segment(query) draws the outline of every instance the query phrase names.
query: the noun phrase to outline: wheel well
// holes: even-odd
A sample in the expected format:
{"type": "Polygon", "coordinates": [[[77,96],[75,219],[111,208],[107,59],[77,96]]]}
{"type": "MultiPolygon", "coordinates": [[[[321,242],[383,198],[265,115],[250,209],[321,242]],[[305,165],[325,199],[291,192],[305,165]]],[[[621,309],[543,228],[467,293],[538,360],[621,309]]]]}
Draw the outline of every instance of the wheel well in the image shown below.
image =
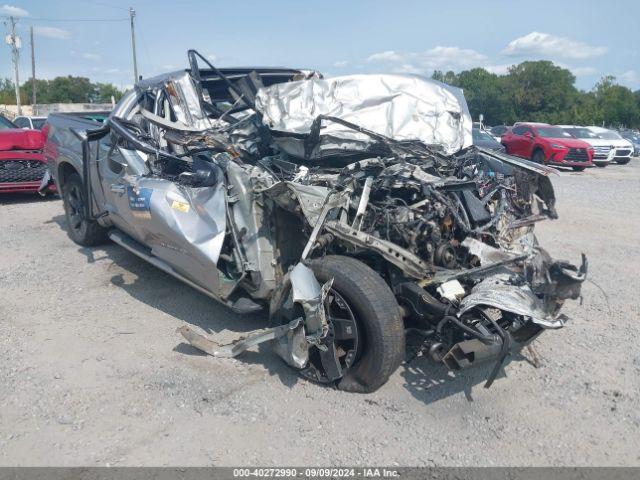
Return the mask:
{"type": "Polygon", "coordinates": [[[74,166],[67,162],[64,162],[59,165],[58,170],[58,183],[60,188],[62,188],[69,176],[73,174],[79,174],[79,173],[74,166]]]}
{"type": "Polygon", "coordinates": [[[542,147],[538,146],[535,146],[532,152],[532,157],[539,151],[544,155],[542,156],[546,155],[544,153],[544,149],[542,147]]]}

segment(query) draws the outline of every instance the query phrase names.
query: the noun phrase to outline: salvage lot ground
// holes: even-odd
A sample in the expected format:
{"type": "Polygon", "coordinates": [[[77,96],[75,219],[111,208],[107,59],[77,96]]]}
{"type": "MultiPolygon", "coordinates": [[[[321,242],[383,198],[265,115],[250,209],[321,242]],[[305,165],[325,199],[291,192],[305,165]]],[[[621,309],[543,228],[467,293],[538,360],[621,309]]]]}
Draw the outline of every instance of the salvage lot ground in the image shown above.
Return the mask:
{"type": "Polygon", "coordinates": [[[80,248],[67,239],[60,200],[15,196],[0,197],[0,465],[333,465],[639,465],[640,411],[639,287],[640,161],[634,159],[630,165],[593,169],[582,173],[562,172],[555,180],[561,220],[539,224],[538,237],[553,256],[578,262],[580,251],[589,255],[591,281],[583,285],[584,305],[572,301],[564,311],[573,318],[565,329],[544,334],[536,344],[544,365],[536,370],[525,357],[514,357],[491,389],[482,388],[489,366],[454,376],[421,357],[402,367],[380,391],[369,395],[348,394],[299,380],[267,347],[232,360],[210,358],[183,344],[175,329],[186,322],[209,331],[253,329],[263,325],[264,316],[240,317],[114,245],[92,249],[80,248]]]}

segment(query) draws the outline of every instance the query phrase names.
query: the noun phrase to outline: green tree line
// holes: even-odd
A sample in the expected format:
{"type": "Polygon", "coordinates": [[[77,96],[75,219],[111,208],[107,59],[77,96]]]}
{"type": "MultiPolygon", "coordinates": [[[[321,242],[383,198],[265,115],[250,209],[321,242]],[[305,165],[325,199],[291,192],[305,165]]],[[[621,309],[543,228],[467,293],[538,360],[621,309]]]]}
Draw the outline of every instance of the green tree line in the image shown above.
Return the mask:
{"type": "MultiPolygon", "coordinates": [[[[61,76],[50,80],[36,80],[37,104],[58,103],[110,103],[112,95],[117,102],[124,93],[111,83],[93,83],[88,78],[72,76],[61,76]]],[[[8,79],[0,79],[0,104],[15,104],[15,83],[8,79]]],[[[20,86],[20,98],[23,105],[31,104],[32,98],[32,80],[30,79],[20,86]]]]}
{"type": "Polygon", "coordinates": [[[435,71],[432,76],[436,80],[462,88],[474,120],[478,119],[479,114],[483,114],[485,123],[489,125],[505,124],[510,125],[517,121],[544,122],[554,124],[603,125],[615,127],[639,128],[640,124],[640,90],[633,92],[628,88],[617,84],[615,77],[605,76],[588,92],[575,88],[575,77],[570,70],[558,66],[549,61],[526,61],[508,69],[508,73],[504,75],[496,75],[482,68],[476,68],[458,73],[435,71]]]}

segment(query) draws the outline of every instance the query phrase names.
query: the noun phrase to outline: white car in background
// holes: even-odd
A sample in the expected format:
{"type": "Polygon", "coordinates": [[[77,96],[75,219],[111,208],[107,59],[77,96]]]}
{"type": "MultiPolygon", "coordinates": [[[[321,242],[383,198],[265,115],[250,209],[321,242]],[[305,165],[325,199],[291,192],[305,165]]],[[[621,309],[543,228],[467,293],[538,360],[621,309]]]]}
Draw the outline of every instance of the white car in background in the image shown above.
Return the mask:
{"type": "Polygon", "coordinates": [[[14,118],[13,122],[20,128],[25,129],[30,129],[41,130],[45,123],[48,117],[26,116],[19,116],[14,118]]]}
{"type": "Polygon", "coordinates": [[[598,167],[606,167],[614,158],[616,150],[613,146],[611,141],[603,138],[588,128],[586,127],[571,125],[557,125],[574,137],[589,143],[594,149],[593,163],[598,167]]]}
{"type": "Polygon", "coordinates": [[[620,164],[627,164],[631,159],[634,149],[632,143],[622,137],[619,133],[612,130],[596,126],[589,126],[587,128],[596,134],[601,138],[609,141],[612,147],[615,151],[613,161],[620,164]]]}

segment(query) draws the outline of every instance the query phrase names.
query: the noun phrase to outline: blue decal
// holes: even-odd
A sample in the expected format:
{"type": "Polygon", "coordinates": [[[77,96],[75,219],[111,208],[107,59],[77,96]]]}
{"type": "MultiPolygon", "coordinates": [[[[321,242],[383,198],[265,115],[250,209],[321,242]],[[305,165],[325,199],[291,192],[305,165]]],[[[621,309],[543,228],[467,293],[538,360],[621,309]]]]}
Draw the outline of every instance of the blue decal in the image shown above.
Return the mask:
{"type": "Polygon", "coordinates": [[[148,212],[150,209],[150,200],[153,190],[149,188],[141,188],[136,192],[133,187],[129,186],[127,189],[127,193],[130,207],[132,211],[143,212],[148,212]]]}

